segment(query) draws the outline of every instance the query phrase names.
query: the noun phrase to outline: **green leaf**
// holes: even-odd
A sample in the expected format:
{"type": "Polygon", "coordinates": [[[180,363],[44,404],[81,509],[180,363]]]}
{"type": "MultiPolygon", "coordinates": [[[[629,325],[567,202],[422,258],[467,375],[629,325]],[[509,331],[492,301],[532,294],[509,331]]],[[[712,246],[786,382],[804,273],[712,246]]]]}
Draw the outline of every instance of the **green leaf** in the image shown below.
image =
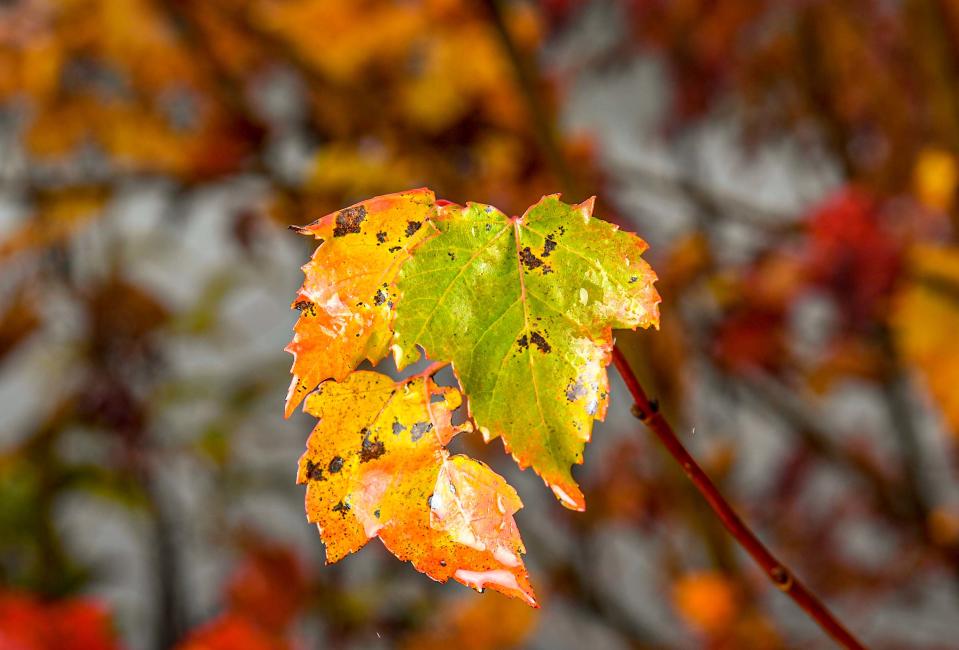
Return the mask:
{"type": "Polygon", "coordinates": [[[441,234],[421,244],[398,273],[399,300],[394,327],[393,351],[400,369],[418,359],[417,344],[434,360],[451,361],[469,403],[470,413],[487,442],[499,436],[521,467],[532,466],[565,506],[581,511],[585,506],[583,494],[571,476],[571,465],[582,462],[584,445],[590,438],[593,420],[604,418],[608,395],[607,367],[613,342],[612,329],[658,326],[658,295],[654,287],[655,273],[641,257],[647,246],[643,239],[592,217],[593,199],[578,205],[566,205],[555,195],[545,197],[521,217],[511,219],[493,207],[479,204],[440,206],[434,223],[441,234]]]}

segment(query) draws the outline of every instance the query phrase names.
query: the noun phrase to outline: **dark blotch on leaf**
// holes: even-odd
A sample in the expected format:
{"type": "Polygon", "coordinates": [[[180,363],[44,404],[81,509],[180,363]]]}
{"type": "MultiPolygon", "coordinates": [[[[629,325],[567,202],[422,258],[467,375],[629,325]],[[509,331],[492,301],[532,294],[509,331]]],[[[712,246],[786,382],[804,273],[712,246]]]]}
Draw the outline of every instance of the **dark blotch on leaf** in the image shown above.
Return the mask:
{"type": "Polygon", "coordinates": [[[392,253],[395,252],[396,252],[402,249],[402,246],[393,246],[388,249],[388,251],[392,253]]]}
{"type": "Polygon", "coordinates": [[[294,308],[301,312],[305,312],[312,316],[316,316],[315,305],[311,301],[305,300],[301,300],[294,303],[294,308]]]}
{"type": "Polygon", "coordinates": [[[631,276],[629,279],[629,283],[635,283],[638,279],[638,277],[636,276],[631,276]]]}
{"type": "Polygon", "coordinates": [[[309,480],[322,481],[327,479],[323,475],[323,471],[321,467],[308,459],[306,463],[306,473],[309,480]]]}
{"type": "Polygon", "coordinates": [[[405,236],[409,237],[419,230],[423,223],[419,221],[407,221],[407,226],[405,232],[405,236]]]}
{"type": "Polygon", "coordinates": [[[360,232],[360,225],[365,219],[367,214],[365,206],[357,206],[341,210],[337,215],[335,220],[336,224],[333,231],[334,237],[339,237],[360,232]]]}
{"type": "Polygon", "coordinates": [[[387,233],[384,231],[380,231],[376,233],[376,238],[378,243],[381,244],[386,242],[387,237],[387,233]]]}
{"type": "Polygon", "coordinates": [[[557,244],[551,235],[546,237],[542,254],[542,257],[548,257],[555,248],[557,244]]]}
{"type": "Polygon", "coordinates": [[[360,431],[363,436],[362,445],[360,455],[360,462],[368,462],[376,459],[386,453],[385,444],[381,441],[371,439],[371,432],[365,428],[360,431]]]}
{"type": "Polygon", "coordinates": [[[328,468],[330,473],[338,473],[341,471],[344,464],[344,460],[341,456],[335,456],[330,462],[328,468]]]}
{"type": "Polygon", "coordinates": [[[533,332],[530,336],[531,342],[536,345],[539,350],[544,353],[548,353],[551,352],[551,347],[544,337],[538,332],[533,332]]]}
{"type": "Polygon", "coordinates": [[[351,507],[342,500],[332,507],[332,511],[339,512],[341,516],[345,518],[346,514],[350,511],[351,507]]]}
{"type": "Polygon", "coordinates": [[[521,350],[525,350],[528,346],[529,342],[528,338],[526,334],[523,334],[517,341],[517,343],[521,349],[521,350]]]}
{"type": "Polygon", "coordinates": [[[519,255],[522,262],[527,268],[534,269],[543,266],[544,262],[533,254],[530,247],[524,247],[519,255]]]}
{"type": "Polygon", "coordinates": [[[388,294],[385,290],[381,288],[376,293],[373,298],[374,305],[378,306],[381,305],[387,301],[388,294]]]}

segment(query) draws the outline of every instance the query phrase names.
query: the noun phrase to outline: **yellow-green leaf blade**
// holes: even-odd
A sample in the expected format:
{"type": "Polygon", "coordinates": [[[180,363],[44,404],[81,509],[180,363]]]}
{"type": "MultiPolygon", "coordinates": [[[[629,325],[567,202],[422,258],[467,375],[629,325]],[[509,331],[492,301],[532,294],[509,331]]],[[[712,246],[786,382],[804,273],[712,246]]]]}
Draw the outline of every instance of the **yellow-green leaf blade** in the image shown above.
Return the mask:
{"type": "Polygon", "coordinates": [[[640,238],[590,216],[592,202],[572,206],[547,196],[518,219],[510,219],[494,208],[476,204],[440,207],[436,225],[441,235],[420,245],[397,279],[400,296],[395,326],[394,353],[400,367],[417,359],[416,345],[422,346],[433,360],[451,360],[469,402],[471,414],[487,440],[500,436],[521,467],[532,466],[567,507],[583,509],[584,497],[570,474],[571,465],[581,463],[584,444],[589,440],[593,421],[604,416],[608,393],[607,374],[613,328],[658,325],[658,296],[653,286],[656,276],[641,256],[647,245],[640,238]]]}

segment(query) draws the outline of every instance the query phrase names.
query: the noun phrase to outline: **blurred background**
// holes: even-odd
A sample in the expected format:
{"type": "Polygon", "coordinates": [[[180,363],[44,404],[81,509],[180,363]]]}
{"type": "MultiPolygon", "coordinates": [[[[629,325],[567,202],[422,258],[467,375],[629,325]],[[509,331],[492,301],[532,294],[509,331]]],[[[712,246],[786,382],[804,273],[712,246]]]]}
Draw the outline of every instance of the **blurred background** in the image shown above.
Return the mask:
{"type": "Polygon", "coordinates": [[[487,202],[516,215],[545,193],[561,192],[570,203],[598,194],[597,214],[647,238],[664,302],[661,331],[618,334],[619,342],[695,456],[768,545],[874,648],[956,648],[959,631],[959,4],[948,0],[154,0],[3,0],[0,4],[0,649],[217,648],[829,648],[831,644],[729,539],[669,457],[629,411],[630,399],[614,371],[611,410],[575,473],[587,496],[587,513],[566,512],[532,472],[518,472],[499,446],[470,442],[468,451],[508,477],[527,505],[517,516],[542,610],[427,579],[374,544],[334,566],[323,566],[323,545],[303,514],[303,489],[293,483],[312,418],[281,418],[291,359],[284,351],[297,313],[289,308],[313,243],[285,229],[374,195],[428,185],[446,200],[487,202]]]}

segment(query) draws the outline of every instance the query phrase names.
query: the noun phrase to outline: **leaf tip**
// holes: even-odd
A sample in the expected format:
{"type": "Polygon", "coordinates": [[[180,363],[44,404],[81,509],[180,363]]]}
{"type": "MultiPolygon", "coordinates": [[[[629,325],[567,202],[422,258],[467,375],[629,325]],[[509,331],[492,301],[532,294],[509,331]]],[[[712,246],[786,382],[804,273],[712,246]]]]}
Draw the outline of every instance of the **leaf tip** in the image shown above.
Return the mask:
{"type": "Polygon", "coordinates": [[[557,484],[550,484],[550,487],[556,497],[564,507],[575,511],[582,512],[586,510],[585,498],[581,490],[574,484],[563,487],[557,484]]]}
{"type": "Polygon", "coordinates": [[[573,207],[584,217],[584,221],[588,221],[593,214],[596,198],[595,194],[587,199],[576,205],[573,207]]]}

